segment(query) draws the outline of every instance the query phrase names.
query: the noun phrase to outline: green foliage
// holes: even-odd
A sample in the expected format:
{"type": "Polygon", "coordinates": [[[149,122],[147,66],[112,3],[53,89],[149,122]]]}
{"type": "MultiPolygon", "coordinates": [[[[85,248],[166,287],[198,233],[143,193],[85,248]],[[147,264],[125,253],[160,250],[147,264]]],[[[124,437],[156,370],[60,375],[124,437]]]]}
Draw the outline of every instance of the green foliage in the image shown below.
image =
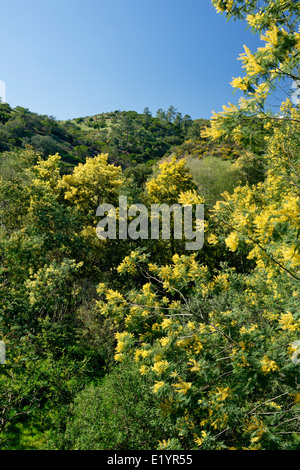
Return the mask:
{"type": "Polygon", "coordinates": [[[28,146],[44,157],[58,153],[62,156],[61,167],[66,174],[69,170],[69,165],[73,166],[80,162],[84,162],[87,157],[93,157],[100,153],[109,153],[110,162],[120,164],[124,167],[139,163],[160,159],[171,146],[182,143],[185,133],[189,127],[187,119],[179,119],[179,113],[169,111],[170,116],[162,121],[148,113],[140,114],[133,111],[127,111],[101,114],[96,116],[65,121],[58,121],[52,116],[39,115],[21,107],[11,108],[8,104],[0,103],[0,151],[12,151],[28,146]]]}
{"type": "Polygon", "coordinates": [[[228,18],[245,18],[253,33],[259,33],[261,39],[264,43],[263,47],[259,47],[253,54],[248,47],[244,46],[245,52],[240,55],[245,73],[244,77],[235,77],[231,83],[234,89],[238,89],[244,92],[244,96],[240,98],[237,105],[224,106],[221,113],[213,115],[211,128],[206,131],[202,136],[210,136],[216,140],[221,139],[233,138],[245,147],[259,154],[263,153],[264,147],[264,138],[272,134],[272,128],[274,123],[281,119],[280,113],[273,112],[268,102],[268,97],[284,86],[288,86],[286,94],[291,98],[292,92],[291,83],[299,79],[299,3],[292,0],[285,1],[277,0],[259,2],[255,0],[251,1],[234,1],[212,0],[218,12],[224,12],[228,18]]]}
{"type": "Polygon", "coordinates": [[[275,0],[269,2],[212,0],[218,11],[234,18],[244,18],[266,44],[255,53],[246,48],[241,58],[246,76],[233,79],[232,85],[246,93],[236,106],[230,105],[210,121],[183,116],[171,105],[168,110],[158,109],[155,118],[147,107],[142,113],[119,111],[62,122],[32,113],[27,109],[0,103],[0,336],[6,346],[6,363],[0,365],[0,449],[59,449],[63,450],[178,449],[286,450],[299,448],[299,316],[299,282],[300,278],[299,223],[300,210],[299,193],[299,110],[290,99],[281,104],[279,116],[265,109],[266,98],[283,77],[294,81],[298,76],[299,55],[298,2],[275,0]],[[127,195],[129,204],[196,204],[205,202],[205,243],[202,249],[193,253],[185,251],[181,240],[102,240],[96,237],[96,207],[103,202],[117,205],[119,195],[127,195]]]}
{"type": "Polygon", "coordinates": [[[35,273],[25,282],[25,286],[28,296],[30,305],[33,312],[41,318],[46,315],[54,319],[61,321],[66,314],[73,310],[79,296],[80,290],[76,283],[76,271],[80,270],[83,263],[75,263],[75,261],[66,259],[61,263],[52,262],[50,265],[45,265],[35,273]]]}
{"type": "Polygon", "coordinates": [[[133,163],[142,163],[153,159],[157,160],[162,157],[172,145],[179,144],[183,141],[183,131],[180,126],[170,120],[161,120],[156,117],[152,117],[149,113],[141,115],[132,111],[126,111],[112,114],[102,115],[98,118],[103,120],[106,124],[105,128],[100,131],[100,139],[107,144],[103,147],[103,151],[107,152],[115,163],[120,163],[126,167],[133,163]]]}
{"type": "Polygon", "coordinates": [[[217,201],[221,199],[221,194],[225,191],[232,192],[235,187],[243,180],[243,174],[237,167],[228,161],[217,158],[217,157],[210,156],[200,160],[193,158],[187,159],[187,166],[190,170],[194,179],[198,185],[198,192],[203,196],[207,206],[213,206],[217,201]]]}
{"type": "Polygon", "coordinates": [[[70,342],[70,337],[64,332],[56,329],[50,340],[48,320],[46,319],[40,322],[40,331],[36,336],[20,327],[9,325],[9,329],[2,330],[6,344],[7,354],[6,364],[1,365],[0,376],[0,443],[1,449],[11,449],[15,444],[15,438],[16,426],[21,425],[25,432],[33,425],[39,428],[38,432],[43,434],[60,415],[62,407],[69,403],[78,391],[83,387],[86,365],[86,361],[82,359],[71,358],[66,351],[66,338],[70,342]]]}
{"type": "Polygon", "coordinates": [[[57,436],[55,442],[59,442],[58,448],[66,450],[128,450],[137,449],[142,450],[155,448],[159,440],[172,433],[172,427],[169,419],[161,415],[160,402],[151,392],[149,381],[141,379],[135,364],[125,364],[121,367],[115,367],[113,371],[108,374],[100,384],[91,385],[82,391],[75,399],[66,426],[65,434],[57,436]]]}
{"type": "MultiPolygon", "coordinates": [[[[29,146],[42,155],[46,157],[59,151],[63,158],[63,166],[67,169],[67,163],[77,164],[78,160],[77,155],[72,151],[74,147],[84,144],[85,135],[80,130],[78,126],[70,128],[63,123],[58,122],[51,116],[47,116],[39,115],[21,107],[11,108],[6,104],[0,104],[0,115],[2,118],[0,125],[0,151],[11,151],[29,146]]],[[[88,152],[95,156],[96,148],[89,141],[88,152]]]]}
{"type": "Polygon", "coordinates": [[[159,266],[149,262],[148,257],[136,251],[119,266],[119,273],[135,272],[141,268],[149,273],[148,280],[138,292],[133,290],[122,293],[99,286],[101,298],[97,305],[103,315],[114,318],[119,325],[115,358],[122,364],[134,360],[138,365],[142,377],[146,376],[152,383],[153,393],[159,397],[166,413],[174,422],[173,432],[184,448],[195,449],[295,449],[299,443],[295,434],[299,431],[298,414],[299,394],[297,387],[299,376],[299,364],[292,362],[293,349],[292,344],[297,339],[300,328],[298,309],[297,281],[291,279],[282,271],[271,278],[257,266],[250,275],[241,275],[223,265],[223,271],[214,275],[208,271],[207,267],[196,262],[194,256],[182,256],[174,255],[172,265],[159,266]],[[157,285],[162,286],[158,292],[157,285]]]}

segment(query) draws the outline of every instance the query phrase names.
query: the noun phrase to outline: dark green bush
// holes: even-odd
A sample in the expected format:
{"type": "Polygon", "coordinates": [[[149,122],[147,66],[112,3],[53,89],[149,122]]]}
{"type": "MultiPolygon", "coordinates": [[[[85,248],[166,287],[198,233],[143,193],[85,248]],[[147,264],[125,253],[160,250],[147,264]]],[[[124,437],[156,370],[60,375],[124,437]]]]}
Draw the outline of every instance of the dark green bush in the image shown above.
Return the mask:
{"type": "Polygon", "coordinates": [[[65,431],[60,439],[60,448],[64,450],[130,450],[134,449],[149,450],[156,448],[159,440],[172,436],[171,419],[162,416],[159,401],[151,389],[151,385],[144,376],[141,376],[135,364],[122,364],[121,368],[117,366],[104,379],[100,385],[91,385],[78,394],[71,409],[70,416],[67,421],[65,431]]]}

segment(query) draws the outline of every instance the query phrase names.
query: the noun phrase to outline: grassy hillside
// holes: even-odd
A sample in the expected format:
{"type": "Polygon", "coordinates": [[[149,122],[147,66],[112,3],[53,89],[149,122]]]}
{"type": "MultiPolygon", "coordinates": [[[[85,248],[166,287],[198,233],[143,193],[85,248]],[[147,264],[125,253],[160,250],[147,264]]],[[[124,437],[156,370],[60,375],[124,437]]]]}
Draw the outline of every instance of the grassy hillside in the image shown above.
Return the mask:
{"type": "Polygon", "coordinates": [[[117,111],[92,116],[77,118],[71,121],[72,124],[79,126],[82,131],[86,133],[87,137],[103,152],[109,154],[111,161],[120,164],[125,167],[147,162],[155,161],[163,157],[165,153],[175,146],[183,143],[186,138],[188,130],[192,126],[193,122],[189,117],[181,118],[178,112],[175,117],[167,116],[167,113],[158,114],[154,118],[148,110],[141,114],[134,111],[117,111]]]}
{"type": "Polygon", "coordinates": [[[19,148],[31,147],[45,157],[51,154],[59,153],[63,160],[65,168],[72,166],[83,160],[77,149],[82,145],[86,145],[89,155],[96,155],[97,149],[92,142],[87,139],[85,133],[77,126],[71,123],[61,123],[51,116],[41,115],[32,112],[25,108],[21,107],[11,108],[7,103],[0,103],[0,152],[10,151],[19,148]]]}
{"type": "Polygon", "coordinates": [[[175,146],[182,144],[194,130],[194,124],[189,116],[181,117],[180,113],[174,112],[172,116],[165,112],[158,113],[155,118],[147,110],[142,114],[132,111],[117,111],[63,121],[58,121],[52,116],[40,115],[22,107],[11,108],[7,103],[0,103],[0,152],[10,151],[14,149],[29,146],[45,157],[58,152],[62,158],[64,171],[85,160],[87,156],[94,156],[101,152],[109,154],[110,162],[120,165],[124,168],[138,164],[155,161],[161,158],[175,146]]]}

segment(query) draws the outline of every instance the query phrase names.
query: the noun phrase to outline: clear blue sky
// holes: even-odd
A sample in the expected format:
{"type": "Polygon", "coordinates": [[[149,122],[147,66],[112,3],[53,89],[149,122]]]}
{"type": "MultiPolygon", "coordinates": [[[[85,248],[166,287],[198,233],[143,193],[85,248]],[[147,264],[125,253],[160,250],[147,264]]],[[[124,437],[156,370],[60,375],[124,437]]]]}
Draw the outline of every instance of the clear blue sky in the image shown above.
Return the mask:
{"type": "Polygon", "coordinates": [[[237,100],[230,85],[232,77],[242,75],[241,62],[237,58],[243,51],[243,43],[255,51],[260,42],[246,27],[245,22],[227,22],[224,15],[217,14],[209,0],[1,0],[0,51],[0,79],[6,82],[6,100],[12,107],[22,106],[40,114],[52,115],[59,119],[66,119],[117,110],[134,110],[141,113],[147,105],[154,115],[159,107],[166,110],[171,104],[184,115],[188,114],[194,119],[202,117],[210,118],[212,110],[219,111],[223,105],[237,100]]]}

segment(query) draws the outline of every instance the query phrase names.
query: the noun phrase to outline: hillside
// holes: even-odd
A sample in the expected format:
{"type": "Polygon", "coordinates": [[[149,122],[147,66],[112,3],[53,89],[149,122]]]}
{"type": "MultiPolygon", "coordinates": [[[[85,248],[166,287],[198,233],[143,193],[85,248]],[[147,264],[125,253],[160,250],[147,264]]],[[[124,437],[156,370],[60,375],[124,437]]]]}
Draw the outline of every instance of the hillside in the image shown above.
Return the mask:
{"type": "Polygon", "coordinates": [[[9,104],[0,103],[0,152],[10,151],[19,148],[31,147],[43,156],[47,157],[52,154],[59,153],[62,159],[63,171],[68,172],[72,167],[80,162],[84,162],[87,156],[94,156],[100,153],[108,153],[110,162],[120,165],[124,168],[142,163],[157,161],[175,146],[181,145],[191,135],[197,130],[197,124],[188,116],[183,117],[172,106],[165,112],[159,109],[154,118],[146,107],[142,115],[134,111],[116,111],[64,121],[59,121],[52,116],[40,115],[22,107],[11,108],[9,104]]]}
{"type": "Polygon", "coordinates": [[[15,149],[22,148],[29,146],[45,157],[51,154],[59,153],[63,160],[65,168],[75,165],[82,160],[76,148],[86,144],[89,154],[96,154],[97,149],[92,144],[92,142],[87,140],[84,132],[81,131],[79,127],[72,124],[58,122],[54,117],[35,113],[26,108],[21,107],[11,108],[9,104],[5,103],[0,103],[0,152],[11,151],[15,149]]]}
{"type": "Polygon", "coordinates": [[[207,204],[214,204],[224,190],[231,191],[240,180],[259,181],[259,175],[253,175],[253,167],[250,161],[250,174],[243,161],[242,167],[236,168],[235,164],[241,155],[241,149],[237,142],[228,140],[220,143],[201,137],[202,130],[209,125],[209,121],[205,119],[192,120],[189,115],[183,116],[171,105],[167,111],[159,109],[154,117],[147,107],[142,114],[132,111],[116,111],[98,114],[93,116],[79,117],[65,121],[59,121],[52,116],[40,115],[22,107],[11,108],[7,103],[0,103],[0,154],[30,147],[45,158],[58,153],[61,158],[60,168],[62,174],[69,173],[80,163],[84,163],[87,157],[93,157],[101,153],[108,154],[109,163],[120,165],[125,175],[132,178],[137,188],[141,188],[155,167],[165,160],[170,160],[175,154],[179,160],[186,157],[188,166],[201,192],[205,197],[207,204]]]}

